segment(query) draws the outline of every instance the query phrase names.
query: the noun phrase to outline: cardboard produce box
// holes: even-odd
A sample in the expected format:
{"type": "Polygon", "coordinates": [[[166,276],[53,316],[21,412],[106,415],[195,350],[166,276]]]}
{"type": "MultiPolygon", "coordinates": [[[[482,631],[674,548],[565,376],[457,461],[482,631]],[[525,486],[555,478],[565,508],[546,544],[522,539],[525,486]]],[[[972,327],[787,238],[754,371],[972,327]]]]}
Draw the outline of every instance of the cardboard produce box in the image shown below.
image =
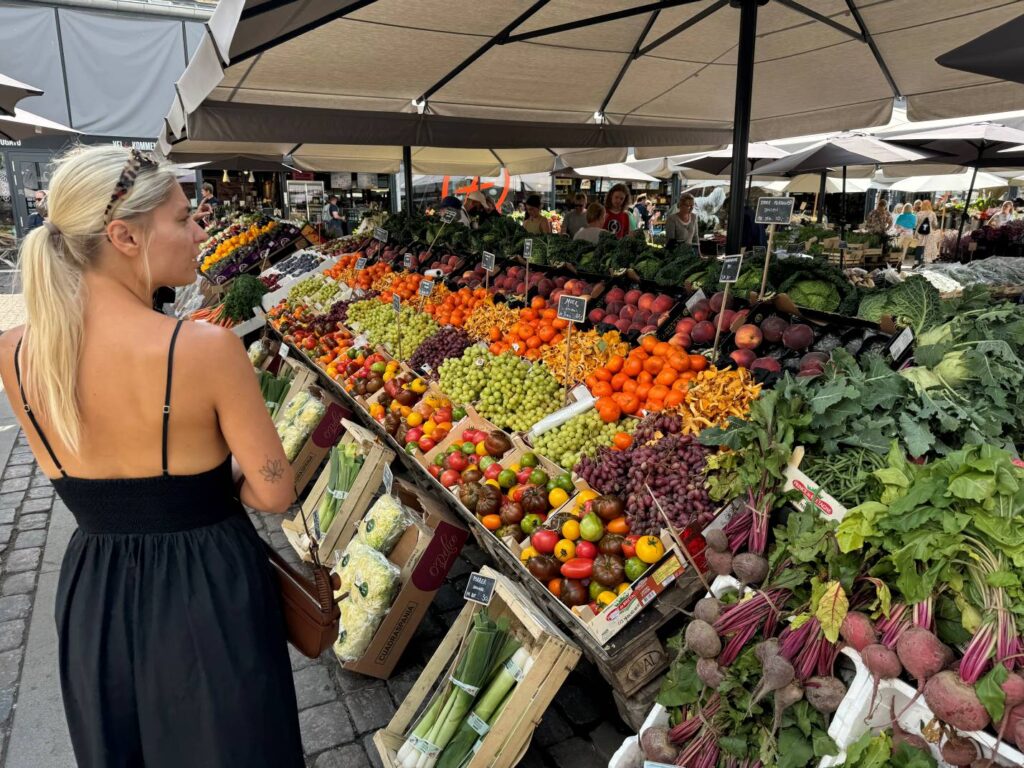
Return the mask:
{"type": "Polygon", "coordinates": [[[283,411],[292,400],[304,390],[308,391],[325,405],[325,413],[307,438],[291,463],[294,472],[296,493],[299,497],[317,473],[321,464],[333,445],[337,444],[343,431],[342,421],[351,418],[353,414],[329,391],[310,383],[316,375],[301,365],[283,401],[284,405],[278,415],[278,421],[282,418],[283,411]]]}
{"type": "MultiPolygon", "coordinates": [[[[479,575],[494,581],[493,593],[487,610],[492,619],[508,618],[511,625],[511,632],[530,654],[533,664],[511,691],[508,701],[478,743],[478,748],[465,768],[511,768],[519,763],[529,744],[536,726],[564,681],[579,659],[580,651],[532,602],[513,581],[485,566],[479,575]]],[[[417,720],[417,714],[440,692],[456,667],[475,616],[484,606],[468,601],[456,621],[388,725],[374,735],[374,742],[385,768],[398,768],[397,754],[417,720]]]]}
{"type": "Polygon", "coordinates": [[[345,669],[381,679],[388,679],[427,612],[436,592],[442,585],[468,537],[468,531],[440,504],[415,486],[396,478],[392,490],[402,504],[417,514],[422,526],[412,525],[404,533],[387,558],[401,570],[401,587],[388,613],[378,627],[364,655],[359,660],[342,663],[345,669]]]}
{"type": "Polygon", "coordinates": [[[301,507],[299,514],[293,519],[282,521],[282,529],[289,542],[304,561],[311,562],[307,529],[315,536],[319,530],[318,544],[324,561],[331,560],[333,551],[344,549],[354,534],[358,522],[368,509],[380,487],[385,470],[394,458],[394,453],[380,441],[374,433],[345,418],[342,423],[344,430],[339,445],[357,442],[363,455],[363,463],[353,484],[346,497],[340,501],[340,506],[327,531],[320,530],[320,523],[317,511],[328,489],[330,471],[329,466],[323,470],[301,507]]]}

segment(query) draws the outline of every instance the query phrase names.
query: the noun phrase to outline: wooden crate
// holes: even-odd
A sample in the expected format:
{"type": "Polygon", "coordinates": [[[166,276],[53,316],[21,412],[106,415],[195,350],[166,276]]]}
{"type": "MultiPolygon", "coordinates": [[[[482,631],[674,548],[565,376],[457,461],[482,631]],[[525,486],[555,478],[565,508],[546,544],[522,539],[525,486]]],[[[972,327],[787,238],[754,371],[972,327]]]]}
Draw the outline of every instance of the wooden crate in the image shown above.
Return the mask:
{"type": "MultiPolygon", "coordinates": [[[[341,439],[340,445],[356,442],[360,445],[364,456],[364,462],[347,497],[343,500],[328,530],[323,532],[319,543],[322,560],[331,562],[335,550],[342,551],[354,535],[357,524],[372,502],[376,491],[380,488],[385,468],[391,463],[395,454],[378,439],[374,433],[346,419],[343,423],[345,432],[341,439]]],[[[302,505],[299,514],[293,519],[282,521],[281,527],[288,541],[304,561],[311,562],[306,527],[315,535],[314,516],[326,492],[329,479],[329,468],[325,468],[302,505]]]]}
{"type": "MultiPolygon", "coordinates": [[[[481,574],[496,580],[494,596],[487,610],[492,618],[508,617],[513,635],[531,652],[534,664],[523,680],[517,684],[501,714],[483,739],[479,749],[465,768],[513,768],[525,753],[535,729],[558,690],[579,659],[581,651],[567,639],[553,623],[541,614],[515,583],[486,566],[481,574]]],[[[373,736],[384,768],[398,768],[395,758],[420,713],[424,711],[456,665],[475,614],[483,608],[475,603],[467,603],[389,724],[373,736]]]]}

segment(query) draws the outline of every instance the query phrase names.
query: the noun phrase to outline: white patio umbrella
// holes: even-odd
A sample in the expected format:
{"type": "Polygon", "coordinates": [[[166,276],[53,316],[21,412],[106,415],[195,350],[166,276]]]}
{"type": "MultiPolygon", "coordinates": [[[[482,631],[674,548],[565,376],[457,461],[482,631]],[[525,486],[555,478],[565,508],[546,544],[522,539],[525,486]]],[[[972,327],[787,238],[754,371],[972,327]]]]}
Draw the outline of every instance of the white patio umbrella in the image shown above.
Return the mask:
{"type": "Polygon", "coordinates": [[[1007,179],[983,172],[979,172],[964,171],[960,173],[916,176],[893,180],[889,189],[894,191],[911,192],[941,192],[964,191],[969,189],[991,189],[1008,187],[1010,183],[1007,179]]]}
{"type": "MultiPolygon", "coordinates": [[[[821,180],[819,174],[802,174],[788,181],[772,182],[768,188],[777,188],[781,191],[789,193],[819,194],[821,190],[821,180]]],[[[870,186],[873,181],[869,178],[848,178],[845,191],[852,191],[856,193],[865,192],[870,186]]],[[[831,194],[844,193],[843,179],[834,177],[826,176],[825,192],[831,194]]]]}
{"type": "Polygon", "coordinates": [[[0,115],[0,138],[12,141],[20,141],[37,136],[78,134],[79,132],[74,129],[20,109],[15,108],[13,116],[0,115]]]}
{"type": "Polygon", "coordinates": [[[42,95],[43,91],[33,86],[26,84],[0,73],[0,115],[14,116],[16,104],[22,99],[28,97],[42,95]]]}
{"type": "MultiPolygon", "coordinates": [[[[675,167],[679,171],[696,170],[715,175],[722,175],[731,173],[734,152],[731,144],[727,148],[702,154],[692,158],[680,161],[675,167]]],[[[786,157],[789,153],[778,147],[765,143],[752,143],[748,145],[747,156],[748,173],[758,169],[772,161],[786,157]]]]}
{"type": "Polygon", "coordinates": [[[606,178],[621,181],[657,182],[658,178],[642,172],[625,163],[613,163],[603,165],[573,168],[574,172],[580,176],[590,178],[606,178]]]}

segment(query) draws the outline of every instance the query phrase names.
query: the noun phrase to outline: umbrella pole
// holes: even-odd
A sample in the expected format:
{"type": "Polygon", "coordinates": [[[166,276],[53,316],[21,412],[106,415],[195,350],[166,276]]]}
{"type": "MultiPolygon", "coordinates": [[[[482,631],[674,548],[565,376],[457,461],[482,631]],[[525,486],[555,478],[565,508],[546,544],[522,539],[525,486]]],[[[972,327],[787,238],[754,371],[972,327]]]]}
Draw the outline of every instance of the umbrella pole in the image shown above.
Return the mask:
{"type": "Polygon", "coordinates": [[[414,207],[414,203],[412,173],[412,165],[411,146],[403,146],[403,162],[402,160],[406,198],[406,205],[407,213],[413,213],[414,207]]]}
{"type": "Polygon", "coordinates": [[[823,222],[823,218],[826,189],[827,170],[821,172],[820,179],[819,191],[815,201],[815,206],[817,219],[817,223],[822,226],[823,222]]]}
{"type": "Polygon", "coordinates": [[[846,193],[847,171],[847,166],[842,166],[842,184],[841,207],[840,236],[840,269],[845,268],[845,235],[846,217],[847,213],[846,208],[846,193]]]}
{"type": "Polygon", "coordinates": [[[974,167],[971,180],[965,203],[963,212],[958,230],[955,253],[959,260],[961,246],[960,248],[962,233],[969,211],[970,200],[972,195],[978,171],[978,166],[974,167]]]}
{"type": "Polygon", "coordinates": [[[735,91],[735,99],[733,129],[733,153],[730,186],[731,190],[727,239],[727,253],[738,253],[741,245],[745,204],[746,168],[748,156],[754,75],[754,63],[758,9],[760,0],[737,0],[733,5],[740,4],[740,19],[735,91]]]}

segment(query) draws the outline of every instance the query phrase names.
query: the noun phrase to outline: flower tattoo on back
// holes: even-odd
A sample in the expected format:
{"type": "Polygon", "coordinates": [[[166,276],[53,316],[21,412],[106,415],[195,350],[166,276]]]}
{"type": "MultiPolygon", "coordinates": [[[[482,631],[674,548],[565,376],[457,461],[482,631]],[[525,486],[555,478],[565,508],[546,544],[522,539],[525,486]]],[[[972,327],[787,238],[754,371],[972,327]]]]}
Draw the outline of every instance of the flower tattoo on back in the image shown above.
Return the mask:
{"type": "Polygon", "coordinates": [[[284,475],[284,463],[279,459],[269,459],[269,457],[267,462],[259,471],[265,481],[269,483],[274,483],[280,480],[284,475]]]}

